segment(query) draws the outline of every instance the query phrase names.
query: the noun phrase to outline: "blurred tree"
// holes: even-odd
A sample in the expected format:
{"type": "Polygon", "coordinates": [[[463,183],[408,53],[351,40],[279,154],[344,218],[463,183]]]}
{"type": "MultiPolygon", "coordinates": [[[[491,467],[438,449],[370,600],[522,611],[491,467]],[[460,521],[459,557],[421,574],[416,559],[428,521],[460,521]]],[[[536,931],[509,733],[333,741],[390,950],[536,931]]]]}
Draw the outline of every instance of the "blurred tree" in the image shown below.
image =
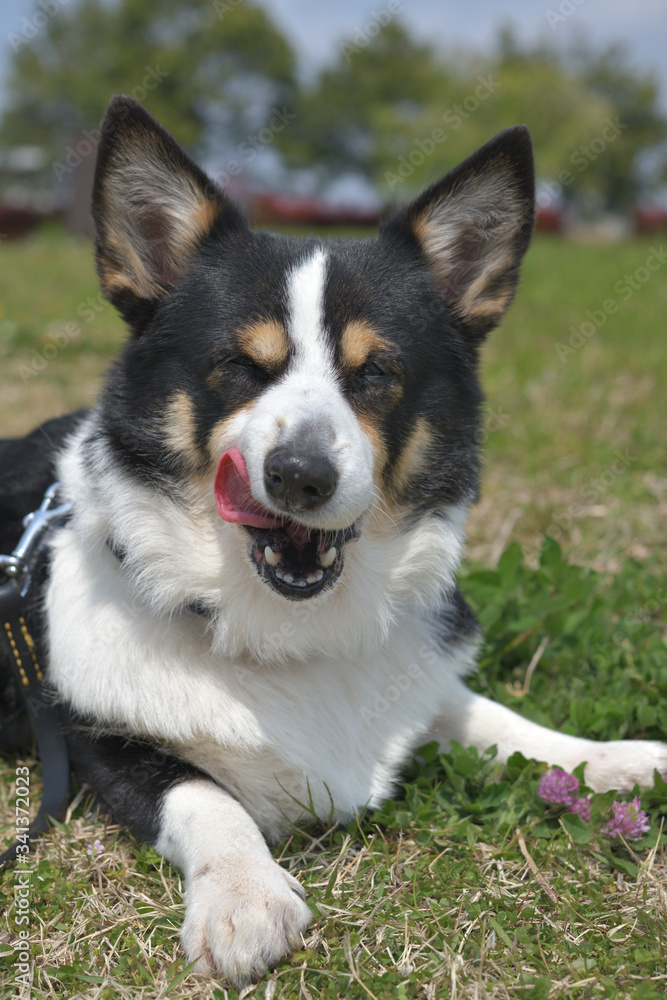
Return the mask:
{"type": "Polygon", "coordinates": [[[134,0],[80,0],[45,18],[27,20],[21,34],[10,36],[13,54],[8,91],[11,97],[0,125],[0,139],[7,144],[35,143],[47,146],[51,155],[58,156],[75,133],[96,127],[112,94],[129,93],[136,97],[181,141],[201,153],[207,144],[217,145],[219,139],[239,141],[249,129],[263,127],[273,107],[294,99],[294,55],[289,45],[262,9],[243,0],[134,0]]]}
{"type": "MultiPolygon", "coordinates": [[[[659,106],[659,86],[655,73],[631,68],[628,52],[619,44],[599,52],[581,35],[569,49],[559,52],[547,44],[522,49],[508,28],[500,34],[497,73],[507,84],[498,102],[505,112],[515,108],[522,110],[535,138],[538,175],[552,183],[548,186],[567,200],[593,195],[599,207],[616,210],[628,208],[649,180],[642,168],[643,154],[652,149],[660,158],[660,148],[667,135],[667,121],[659,106]]],[[[664,166],[666,152],[662,148],[661,157],[664,166]]]]}
{"type": "Polygon", "coordinates": [[[610,208],[623,208],[638,194],[640,154],[649,147],[657,148],[666,134],[666,121],[659,111],[657,82],[650,74],[630,70],[618,48],[598,56],[580,44],[576,53],[560,54],[545,44],[526,49],[508,27],[501,32],[495,55],[485,58],[459,53],[445,60],[433,47],[415,42],[405,26],[393,20],[371,37],[359,33],[342,44],[336,64],[323,70],[310,88],[301,91],[296,124],[279,137],[280,146],[290,165],[316,168],[325,180],[346,168],[355,168],[373,182],[384,197],[404,196],[408,190],[418,189],[444,173],[500,129],[521,122],[530,126],[535,143],[537,172],[553,195],[569,200],[596,190],[599,203],[610,208]]]}
{"type": "Polygon", "coordinates": [[[629,53],[622,44],[613,45],[598,53],[582,38],[575,45],[569,57],[574,71],[588,89],[610,104],[624,126],[623,141],[612,144],[601,160],[595,175],[596,184],[603,193],[608,204],[624,206],[634,200],[642,187],[649,183],[661,184],[667,179],[667,122],[659,107],[659,83],[656,74],[650,71],[638,71],[631,67],[629,53]],[[652,176],[643,170],[642,153],[654,150],[655,167],[652,176]]]}
{"type": "Polygon", "coordinates": [[[667,125],[659,109],[657,81],[649,73],[631,68],[623,51],[617,47],[600,53],[581,42],[564,54],[546,44],[526,47],[508,27],[501,32],[495,53],[487,58],[455,51],[446,57],[431,44],[418,42],[395,16],[399,4],[392,0],[341,45],[337,59],[310,84],[297,85],[293,51],[265,12],[246,0],[70,0],[75,6],[60,6],[54,15],[36,14],[21,35],[9,36],[14,50],[9,91],[12,96],[0,126],[0,142],[46,145],[51,156],[61,158],[73,135],[96,126],[112,93],[130,92],[198,155],[225,152],[268,123],[274,105],[289,110],[289,128],[277,130],[271,141],[290,166],[308,168],[324,183],[346,171],[358,172],[374,183],[383,198],[401,196],[436,179],[502,128],[524,121],[534,135],[538,175],[552,195],[570,200],[595,192],[599,205],[622,209],[637,196],[649,150],[656,179],[665,173],[667,125]]]}
{"type": "Polygon", "coordinates": [[[450,73],[439,62],[430,48],[413,40],[404,26],[392,20],[371,37],[360,32],[341,45],[339,57],[335,65],[322,71],[312,85],[302,87],[297,102],[297,115],[293,127],[279,137],[279,144],[291,165],[315,168],[325,180],[345,170],[356,170],[377,181],[383,169],[402,150],[401,136],[424,111],[437,95],[451,86],[450,73]]]}

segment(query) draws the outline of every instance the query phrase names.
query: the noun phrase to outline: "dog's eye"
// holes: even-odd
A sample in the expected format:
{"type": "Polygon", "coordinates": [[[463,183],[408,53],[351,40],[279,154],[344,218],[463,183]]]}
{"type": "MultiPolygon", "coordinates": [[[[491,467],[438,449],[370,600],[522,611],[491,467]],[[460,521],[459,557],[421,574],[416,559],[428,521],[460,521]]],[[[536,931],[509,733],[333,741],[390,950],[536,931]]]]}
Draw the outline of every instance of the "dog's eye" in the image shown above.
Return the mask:
{"type": "Polygon", "coordinates": [[[357,374],[364,378],[374,378],[385,374],[383,370],[374,362],[366,362],[357,374]]]}
{"type": "Polygon", "coordinates": [[[371,405],[389,403],[395,394],[395,390],[400,389],[402,370],[399,358],[383,354],[377,361],[370,358],[347,373],[347,384],[348,390],[360,404],[371,405]]]}
{"type": "Polygon", "coordinates": [[[250,358],[242,355],[238,355],[227,359],[228,364],[249,369],[255,369],[259,370],[257,363],[250,358]]]}
{"type": "Polygon", "coordinates": [[[245,355],[237,355],[226,359],[225,364],[234,368],[239,369],[245,375],[263,379],[267,377],[267,372],[255,361],[251,358],[245,355]]]}

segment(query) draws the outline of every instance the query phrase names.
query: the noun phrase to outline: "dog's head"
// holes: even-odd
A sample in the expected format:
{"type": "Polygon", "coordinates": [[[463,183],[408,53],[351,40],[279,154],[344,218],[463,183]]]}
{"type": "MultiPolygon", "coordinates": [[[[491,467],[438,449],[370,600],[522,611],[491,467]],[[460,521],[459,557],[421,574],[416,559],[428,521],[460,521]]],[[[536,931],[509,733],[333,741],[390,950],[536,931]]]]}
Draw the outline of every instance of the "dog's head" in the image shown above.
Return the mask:
{"type": "Polygon", "coordinates": [[[478,348],[485,334],[500,321],[516,290],[520,262],[532,232],[534,195],[530,137],[523,126],[505,130],[411,203],[387,216],[376,239],[298,239],[251,231],[239,211],[139,104],[123,96],[112,101],[102,126],[93,204],[97,261],[103,291],[128,321],[134,333],[111,378],[101,405],[106,435],[131,473],[163,490],[185,491],[184,483],[209,498],[211,514],[221,532],[233,532],[247,550],[246,569],[287,599],[310,598],[330,589],[342,574],[348,546],[382,520],[406,533],[419,519],[468,502],[476,495],[481,394],[476,375],[478,348]]]}

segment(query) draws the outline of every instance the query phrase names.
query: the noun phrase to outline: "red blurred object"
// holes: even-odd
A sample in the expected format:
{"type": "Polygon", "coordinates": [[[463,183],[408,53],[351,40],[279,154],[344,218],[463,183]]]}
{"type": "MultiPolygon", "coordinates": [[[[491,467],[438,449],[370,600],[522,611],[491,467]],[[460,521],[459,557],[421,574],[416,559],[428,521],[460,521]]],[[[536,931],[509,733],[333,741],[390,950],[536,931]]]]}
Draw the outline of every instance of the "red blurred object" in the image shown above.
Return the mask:
{"type": "MultiPolygon", "coordinates": [[[[350,225],[369,226],[376,226],[382,213],[382,207],[364,208],[352,205],[330,203],[316,196],[305,196],[273,192],[269,193],[251,193],[243,191],[243,199],[248,207],[253,222],[263,224],[272,223],[297,225],[338,226],[350,225]]],[[[563,229],[563,210],[560,205],[547,207],[536,205],[536,229],[541,232],[560,233],[563,229]]]]}
{"type": "Polygon", "coordinates": [[[376,225],[381,211],[375,209],[365,209],[352,206],[330,204],[323,200],[314,196],[276,194],[257,194],[252,200],[252,212],[253,220],[262,223],[278,223],[320,225],[376,225]]]}
{"type": "Polygon", "coordinates": [[[536,207],[536,230],[539,232],[561,232],[563,225],[563,213],[561,207],[545,207],[538,205],[536,207]]]}
{"type": "Polygon", "coordinates": [[[0,204],[0,234],[5,237],[12,238],[20,237],[26,234],[36,227],[41,220],[41,216],[37,212],[27,209],[0,204]]]}
{"type": "Polygon", "coordinates": [[[667,209],[657,205],[646,205],[635,208],[635,228],[637,233],[654,233],[667,231],[667,209]]]}

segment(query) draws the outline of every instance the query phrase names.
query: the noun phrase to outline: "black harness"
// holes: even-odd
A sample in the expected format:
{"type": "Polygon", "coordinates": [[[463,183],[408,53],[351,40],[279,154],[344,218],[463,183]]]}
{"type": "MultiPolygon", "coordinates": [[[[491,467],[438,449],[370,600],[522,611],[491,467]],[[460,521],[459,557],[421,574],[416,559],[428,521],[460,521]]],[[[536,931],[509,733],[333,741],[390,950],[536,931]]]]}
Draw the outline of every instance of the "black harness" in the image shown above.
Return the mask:
{"type": "MultiPolygon", "coordinates": [[[[57,500],[61,484],[56,483],[48,489],[38,510],[28,514],[23,523],[25,531],[11,555],[0,555],[0,626],[17,686],[22,695],[33,729],[42,764],[43,790],[42,800],[37,816],[26,831],[30,840],[48,828],[48,817],[58,818],[69,795],[70,773],[67,746],[58,710],[44,690],[44,651],[39,641],[31,634],[26,619],[26,605],[36,568],[46,549],[52,532],[65,522],[70,512],[70,503],[57,500]]],[[[0,855],[0,865],[16,858],[19,841],[0,855]]]]}

